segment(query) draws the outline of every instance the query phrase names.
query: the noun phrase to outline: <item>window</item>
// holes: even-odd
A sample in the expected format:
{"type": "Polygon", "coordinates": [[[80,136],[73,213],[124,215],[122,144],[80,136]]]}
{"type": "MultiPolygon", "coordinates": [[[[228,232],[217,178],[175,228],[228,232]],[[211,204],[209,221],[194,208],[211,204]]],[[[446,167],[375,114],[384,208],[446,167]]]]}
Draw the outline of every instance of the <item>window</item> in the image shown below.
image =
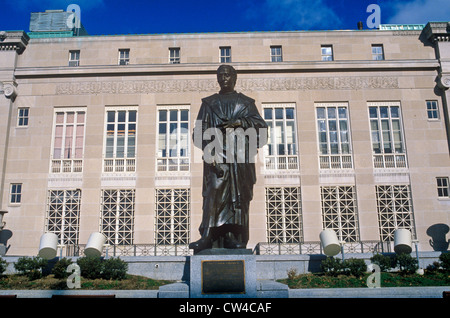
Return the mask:
{"type": "Polygon", "coordinates": [[[69,51],[69,66],[74,67],[75,67],[80,65],[80,51],[78,50],[71,50],[73,51],[69,51]]]}
{"type": "Polygon", "coordinates": [[[381,241],[394,241],[394,233],[396,229],[402,228],[409,229],[414,237],[414,225],[413,212],[410,194],[410,189],[408,185],[380,185],[376,187],[377,206],[380,235],[381,241]]]}
{"type": "Polygon", "coordinates": [[[439,119],[439,111],[437,101],[426,101],[428,119],[439,119]]]}
{"type": "Polygon", "coordinates": [[[264,146],[265,168],[271,170],[298,169],[298,160],[296,136],[295,104],[275,104],[264,106],[264,118],[268,126],[268,143],[264,146]]]}
{"type": "Polygon", "coordinates": [[[349,122],[348,109],[346,104],[316,104],[316,112],[318,136],[320,169],[341,169],[352,168],[352,161],[349,122]]]}
{"type": "Polygon", "coordinates": [[[220,63],[231,63],[231,47],[220,47],[220,63]]]}
{"type": "Polygon", "coordinates": [[[449,177],[438,177],[436,178],[437,182],[437,186],[438,196],[440,198],[449,198],[450,196],[450,188],[449,177]]]}
{"type": "Polygon", "coordinates": [[[112,189],[102,191],[100,230],[107,238],[107,244],[116,245],[129,245],[133,244],[134,228],[135,195],[135,189],[120,189],[118,190],[112,189]]]}
{"type": "Polygon", "coordinates": [[[18,108],[18,113],[17,126],[21,127],[25,127],[28,126],[29,118],[29,108],[25,108],[21,107],[22,108],[18,108]]]}
{"type": "Polygon", "coordinates": [[[122,108],[116,108],[112,107],[107,109],[106,114],[106,130],[104,154],[104,172],[134,172],[135,170],[137,119],[137,109],[132,107],[122,108]]]}
{"type": "Polygon", "coordinates": [[[17,205],[21,203],[22,191],[22,184],[20,183],[12,183],[10,187],[10,204],[17,205]]]}
{"type": "Polygon", "coordinates": [[[156,245],[188,245],[190,240],[190,189],[156,189],[156,245]]]}
{"type": "Polygon", "coordinates": [[[51,173],[61,173],[82,172],[82,161],[84,149],[85,122],[86,112],[84,108],[78,109],[55,109],[54,121],[53,140],[51,159],[51,173]]]}
{"type": "Polygon", "coordinates": [[[374,163],[374,168],[407,168],[405,145],[399,103],[387,103],[369,103],[369,113],[371,132],[374,163]]]}
{"type": "Polygon", "coordinates": [[[171,107],[167,108],[160,108],[158,111],[158,142],[157,165],[157,171],[189,171],[189,152],[190,144],[189,117],[189,108],[171,107]]]}
{"type": "Polygon", "coordinates": [[[129,58],[130,50],[128,49],[119,49],[119,65],[128,65],[129,63],[129,58]]]}
{"type": "Polygon", "coordinates": [[[331,229],[335,231],[340,241],[351,242],[355,242],[359,240],[358,219],[357,212],[355,188],[354,186],[325,186],[321,188],[321,199],[322,209],[323,229],[331,229]]]}
{"type": "Polygon", "coordinates": [[[81,200],[81,190],[77,189],[75,190],[49,190],[47,200],[47,210],[46,217],[45,232],[49,232],[57,234],[61,244],[68,245],[79,245],[79,224],[81,200]]]}
{"type": "Polygon", "coordinates": [[[172,64],[179,64],[180,62],[180,48],[169,48],[169,63],[172,64]]]}
{"type": "Polygon", "coordinates": [[[269,243],[299,243],[303,241],[301,206],[301,198],[300,187],[268,187],[266,190],[266,207],[267,229],[267,238],[269,243]]]}
{"type": "Polygon", "coordinates": [[[384,60],[384,54],[383,45],[376,44],[378,45],[372,45],[372,60],[384,60]]]}
{"type": "Polygon", "coordinates": [[[283,61],[282,52],[282,47],[280,46],[271,46],[271,61],[274,62],[281,62],[283,61]]]}
{"type": "Polygon", "coordinates": [[[332,61],[334,60],[333,55],[333,49],[331,45],[322,45],[321,48],[321,60],[324,61],[332,61]]]}

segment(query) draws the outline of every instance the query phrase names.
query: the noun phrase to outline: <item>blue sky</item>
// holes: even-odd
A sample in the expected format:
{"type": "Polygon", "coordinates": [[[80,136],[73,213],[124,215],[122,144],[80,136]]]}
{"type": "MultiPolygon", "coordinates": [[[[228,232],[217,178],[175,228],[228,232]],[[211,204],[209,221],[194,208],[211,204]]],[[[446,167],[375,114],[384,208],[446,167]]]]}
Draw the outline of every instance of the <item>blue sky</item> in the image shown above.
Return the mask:
{"type": "Polygon", "coordinates": [[[69,4],[78,4],[81,9],[81,21],[90,35],[164,33],[232,32],[245,31],[272,31],[355,29],[358,21],[363,21],[365,26],[369,15],[366,11],[368,4],[379,4],[381,11],[381,23],[426,23],[430,21],[450,21],[450,0],[232,0],[226,1],[220,0],[113,0],[0,0],[0,30],[20,30],[29,31],[30,12],[42,12],[48,9],[66,9],[69,4]]]}

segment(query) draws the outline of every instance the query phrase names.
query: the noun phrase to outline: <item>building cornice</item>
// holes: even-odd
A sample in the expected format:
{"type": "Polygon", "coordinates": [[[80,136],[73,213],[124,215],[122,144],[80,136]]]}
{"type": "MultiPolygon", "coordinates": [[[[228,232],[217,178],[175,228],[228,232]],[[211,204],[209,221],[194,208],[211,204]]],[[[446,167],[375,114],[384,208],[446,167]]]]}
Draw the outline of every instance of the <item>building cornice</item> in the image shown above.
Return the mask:
{"type": "MultiPolygon", "coordinates": [[[[217,70],[218,64],[212,63],[210,64],[185,64],[132,65],[120,66],[114,65],[88,66],[68,67],[70,66],[58,67],[18,67],[15,71],[15,78],[20,79],[45,78],[83,78],[96,77],[155,76],[192,75],[215,75],[217,70]]],[[[268,74],[275,73],[279,74],[300,73],[326,73],[349,72],[380,72],[430,70],[437,70],[440,66],[438,60],[432,59],[425,60],[401,60],[379,61],[340,61],[324,62],[318,61],[296,62],[266,63],[233,63],[239,74],[268,74]]]]}
{"type": "Polygon", "coordinates": [[[23,31],[0,31],[0,51],[15,51],[19,54],[22,54],[26,47],[29,41],[28,35],[23,31]]]}
{"type": "Polygon", "coordinates": [[[450,22],[430,22],[424,27],[423,32],[426,38],[432,42],[446,42],[450,41],[450,22]]]}

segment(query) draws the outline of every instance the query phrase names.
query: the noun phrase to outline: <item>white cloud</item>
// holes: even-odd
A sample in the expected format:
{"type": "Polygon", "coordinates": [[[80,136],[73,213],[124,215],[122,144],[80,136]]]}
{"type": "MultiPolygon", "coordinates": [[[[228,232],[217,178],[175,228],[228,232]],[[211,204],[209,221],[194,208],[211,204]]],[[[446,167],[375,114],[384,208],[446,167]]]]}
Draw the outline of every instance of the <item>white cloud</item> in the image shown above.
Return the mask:
{"type": "Polygon", "coordinates": [[[266,21],[266,25],[272,29],[285,30],[291,30],[300,29],[305,30],[314,28],[325,29],[334,29],[342,24],[341,20],[337,14],[325,4],[323,0],[264,0],[262,5],[258,1],[258,5],[254,4],[248,11],[248,16],[254,18],[262,19],[266,21]]]}
{"type": "Polygon", "coordinates": [[[411,24],[420,23],[424,24],[431,21],[450,21],[450,0],[414,0],[405,2],[405,1],[394,3],[393,7],[395,10],[395,14],[388,19],[387,23],[404,24],[411,24]]]}

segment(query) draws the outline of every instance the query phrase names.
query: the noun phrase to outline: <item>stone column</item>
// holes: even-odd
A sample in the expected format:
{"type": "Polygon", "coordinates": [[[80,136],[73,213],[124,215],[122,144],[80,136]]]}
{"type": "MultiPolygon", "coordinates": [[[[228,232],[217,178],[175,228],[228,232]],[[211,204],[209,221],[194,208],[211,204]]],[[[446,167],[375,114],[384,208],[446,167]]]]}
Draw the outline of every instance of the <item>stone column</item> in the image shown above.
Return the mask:
{"type": "Polygon", "coordinates": [[[28,43],[29,38],[25,32],[21,31],[0,31],[0,118],[0,208],[4,208],[7,203],[4,199],[5,187],[5,173],[7,158],[11,120],[14,101],[18,94],[18,86],[14,74],[17,62],[18,56],[23,53],[28,43]]]}
{"type": "Polygon", "coordinates": [[[450,97],[450,22],[429,22],[422,31],[425,39],[433,44],[435,49],[436,57],[439,61],[440,65],[439,73],[437,77],[437,88],[441,90],[442,103],[444,112],[442,115],[445,121],[447,134],[447,138],[449,149],[450,151],[450,121],[449,117],[450,97]]]}

